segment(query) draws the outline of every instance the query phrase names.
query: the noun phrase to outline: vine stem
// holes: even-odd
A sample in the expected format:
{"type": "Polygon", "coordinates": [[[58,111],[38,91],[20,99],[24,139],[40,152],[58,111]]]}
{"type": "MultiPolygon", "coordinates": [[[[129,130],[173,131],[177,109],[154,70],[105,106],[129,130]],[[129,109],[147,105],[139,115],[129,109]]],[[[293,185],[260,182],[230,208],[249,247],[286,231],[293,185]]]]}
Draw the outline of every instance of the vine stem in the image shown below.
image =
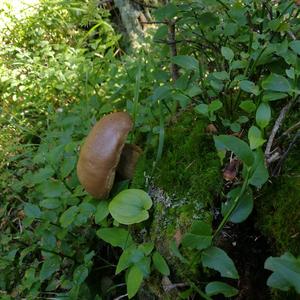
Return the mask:
{"type": "Polygon", "coordinates": [[[242,188],[240,192],[236,198],[234,199],[233,204],[230,209],[224,217],[222,221],[215,232],[213,236],[213,239],[215,239],[219,234],[225,225],[228,221],[230,217],[240,202],[241,198],[245,192],[246,189],[248,185],[249,177],[249,172],[250,174],[249,167],[247,170],[246,177],[243,183],[242,188]]]}

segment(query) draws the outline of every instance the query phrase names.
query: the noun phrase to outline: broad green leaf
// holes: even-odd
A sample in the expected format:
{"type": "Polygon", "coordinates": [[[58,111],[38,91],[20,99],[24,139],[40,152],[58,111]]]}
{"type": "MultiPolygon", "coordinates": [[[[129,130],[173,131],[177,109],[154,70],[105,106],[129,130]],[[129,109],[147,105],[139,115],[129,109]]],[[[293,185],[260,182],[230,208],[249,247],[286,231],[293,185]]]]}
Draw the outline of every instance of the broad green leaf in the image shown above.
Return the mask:
{"type": "Polygon", "coordinates": [[[251,127],[248,132],[248,137],[250,145],[250,147],[252,150],[260,147],[264,144],[266,140],[264,139],[263,139],[261,130],[255,126],[251,126],[251,127]]]}
{"type": "MultiPolygon", "coordinates": [[[[229,219],[231,222],[236,223],[240,223],[246,220],[251,213],[253,209],[253,197],[250,190],[246,191],[241,197],[239,201],[239,203],[231,215],[229,219]]],[[[222,205],[222,215],[225,216],[226,214],[234,204],[234,199],[239,195],[241,191],[241,187],[237,187],[228,193],[227,197],[230,199],[223,204],[222,205]]]]}
{"type": "Polygon", "coordinates": [[[63,228],[65,228],[72,224],[76,217],[78,213],[79,209],[77,206],[71,206],[62,214],[60,218],[60,222],[63,228]]]}
{"type": "Polygon", "coordinates": [[[263,129],[269,124],[269,123],[271,119],[271,109],[269,104],[267,103],[262,102],[259,106],[256,112],[256,122],[262,130],[263,129]]]}
{"type": "Polygon", "coordinates": [[[212,268],[213,269],[219,272],[220,272],[221,276],[229,278],[238,279],[239,277],[238,273],[235,267],[233,262],[230,258],[226,253],[226,252],[221,249],[217,247],[210,247],[212,248],[205,249],[202,254],[202,263],[204,267],[212,268]]]}
{"type": "Polygon", "coordinates": [[[160,100],[165,98],[169,96],[170,94],[170,88],[167,86],[161,86],[157,88],[154,91],[153,96],[153,100],[160,100]]]}
{"type": "Polygon", "coordinates": [[[171,19],[176,16],[178,9],[176,5],[171,3],[170,3],[155,10],[154,15],[156,19],[156,21],[163,21],[169,19],[171,19]]]}
{"type": "Polygon", "coordinates": [[[249,184],[259,188],[260,187],[268,180],[269,176],[268,170],[265,164],[265,159],[263,151],[260,149],[258,149],[254,152],[255,160],[253,167],[253,173],[249,180],[249,184]]]}
{"type": "Polygon", "coordinates": [[[89,273],[88,268],[84,265],[79,265],[74,271],[73,276],[73,280],[76,285],[79,285],[83,283],[87,277],[89,273]]]}
{"type": "Polygon", "coordinates": [[[149,276],[151,272],[151,258],[145,256],[136,263],[135,262],[135,266],[137,266],[143,274],[143,277],[149,277],[149,276]]]}
{"type": "Polygon", "coordinates": [[[182,263],[188,263],[188,261],[180,252],[177,246],[175,241],[173,239],[170,243],[170,251],[172,254],[173,255],[179,259],[182,263]]]}
{"type": "Polygon", "coordinates": [[[231,61],[233,60],[234,56],[234,52],[228,47],[222,47],[221,50],[222,55],[226,60],[231,61]]]}
{"type": "Polygon", "coordinates": [[[141,244],[138,246],[138,250],[139,249],[144,252],[145,255],[148,255],[153,251],[154,247],[154,243],[152,242],[148,242],[141,244]]]}
{"type": "Polygon", "coordinates": [[[242,101],[239,106],[240,108],[248,113],[250,113],[256,110],[256,106],[252,100],[244,100],[246,101],[242,101]]]}
{"type": "Polygon", "coordinates": [[[97,206],[95,214],[95,222],[96,224],[100,224],[108,215],[109,213],[108,206],[108,202],[106,201],[100,201],[98,205],[97,206]]]}
{"type": "Polygon", "coordinates": [[[44,182],[37,187],[37,191],[41,193],[45,198],[57,198],[70,193],[61,181],[60,181],[49,180],[44,182]]]}
{"type": "Polygon", "coordinates": [[[183,68],[187,70],[191,70],[198,71],[199,69],[199,62],[194,57],[190,56],[183,55],[179,55],[171,58],[171,62],[172,62],[183,68]]]}
{"type": "Polygon", "coordinates": [[[202,25],[206,27],[207,26],[215,26],[219,24],[219,18],[214,14],[210,12],[206,12],[197,17],[197,21],[202,25]]]}
{"type": "Polygon", "coordinates": [[[51,166],[45,166],[47,167],[43,168],[40,169],[31,176],[30,176],[29,180],[30,178],[31,183],[35,184],[39,184],[46,180],[50,178],[54,175],[55,172],[51,166]]]}
{"type": "Polygon", "coordinates": [[[226,72],[226,71],[223,71],[219,72],[213,72],[212,74],[216,79],[221,80],[229,80],[230,78],[229,73],[226,72]]]}
{"type": "Polygon", "coordinates": [[[55,209],[59,208],[62,204],[62,201],[59,199],[53,198],[49,198],[51,199],[46,199],[41,201],[40,204],[41,207],[49,209],[55,209]]]}
{"type": "Polygon", "coordinates": [[[41,240],[41,244],[44,250],[45,249],[50,250],[54,250],[57,246],[57,242],[56,238],[54,234],[47,230],[43,233],[41,240]]]}
{"type": "Polygon", "coordinates": [[[152,201],[148,194],[145,191],[137,189],[128,189],[121,192],[113,198],[109,205],[109,209],[110,213],[114,219],[118,221],[119,223],[128,225],[130,224],[139,223],[149,218],[148,209],[150,209],[152,205],[152,201]]]}
{"type": "Polygon", "coordinates": [[[241,125],[237,122],[232,123],[230,125],[230,129],[234,132],[240,132],[241,128],[241,125]]]}
{"type": "Polygon", "coordinates": [[[257,96],[258,94],[259,96],[259,90],[258,86],[256,86],[252,81],[246,80],[244,80],[240,82],[240,88],[244,91],[248,93],[251,93],[257,96]]]}
{"type": "Polygon", "coordinates": [[[300,295],[300,258],[295,258],[291,253],[286,252],[282,256],[278,257],[269,257],[265,262],[265,268],[274,272],[269,278],[266,285],[286,291],[292,287],[295,288],[296,292],[300,295]]]}
{"type": "Polygon", "coordinates": [[[39,277],[41,281],[43,281],[47,279],[54,273],[60,269],[60,265],[61,261],[60,257],[56,255],[48,257],[43,263],[40,272],[39,277]]]}
{"type": "Polygon", "coordinates": [[[66,157],[63,161],[60,170],[61,177],[64,178],[68,176],[74,169],[76,164],[77,159],[76,156],[72,156],[70,157],[66,157]]]}
{"type": "Polygon", "coordinates": [[[290,69],[286,69],[286,74],[290,79],[294,80],[295,78],[295,70],[292,66],[290,69]]]}
{"type": "Polygon", "coordinates": [[[117,274],[129,267],[131,265],[136,263],[142,259],[145,256],[142,250],[136,248],[136,247],[134,244],[124,250],[119,259],[116,269],[116,274],[117,274]]]}
{"type": "Polygon", "coordinates": [[[219,151],[219,148],[225,148],[231,151],[243,161],[246,165],[250,166],[252,165],[254,161],[254,157],[252,152],[249,146],[242,140],[234,136],[222,135],[218,136],[214,136],[214,140],[217,148],[219,151]]]}
{"type": "Polygon", "coordinates": [[[300,55],[300,40],[295,40],[291,42],[290,43],[289,45],[290,47],[296,54],[300,55]]]}
{"type": "Polygon", "coordinates": [[[211,245],[212,239],[212,230],[210,225],[202,221],[194,221],[191,228],[191,231],[185,234],[183,238],[182,243],[183,246],[200,250],[207,248],[211,245]]]}
{"type": "Polygon", "coordinates": [[[132,238],[129,232],[122,228],[118,228],[114,227],[112,228],[102,228],[100,229],[96,232],[97,236],[104,240],[106,242],[110,244],[114,247],[120,247],[123,249],[130,246],[133,242],[132,238]]]}
{"type": "Polygon", "coordinates": [[[211,112],[213,112],[218,110],[222,108],[223,107],[223,103],[219,100],[213,100],[208,106],[208,110],[211,112]]]}
{"type": "Polygon", "coordinates": [[[234,23],[226,22],[224,25],[224,34],[227,36],[231,36],[235,35],[235,34],[238,30],[238,24],[234,23]]]}
{"type": "Polygon", "coordinates": [[[217,294],[222,294],[226,297],[232,297],[238,294],[239,291],[235,288],[225,283],[217,281],[213,281],[215,282],[210,282],[210,283],[206,285],[205,290],[206,294],[210,296],[219,295],[217,294]]]}
{"type": "Polygon", "coordinates": [[[209,112],[208,105],[206,104],[200,104],[195,107],[195,111],[206,116],[208,116],[208,110],[209,112]]]}
{"type": "Polygon", "coordinates": [[[263,97],[263,102],[275,101],[280,99],[284,99],[284,98],[288,97],[288,94],[275,92],[266,92],[263,97]]]}
{"type": "Polygon", "coordinates": [[[281,75],[275,74],[270,74],[262,83],[262,85],[263,89],[276,92],[284,92],[282,93],[288,92],[286,93],[291,92],[291,88],[292,90],[290,83],[286,78],[281,75]]]}
{"type": "Polygon", "coordinates": [[[40,218],[41,214],[41,210],[40,209],[37,205],[30,203],[25,203],[24,208],[25,215],[30,218],[40,218]]]}
{"type": "Polygon", "coordinates": [[[152,256],[153,263],[155,268],[162,274],[166,276],[168,276],[170,275],[170,271],[168,266],[165,260],[159,252],[155,251],[152,256]]]}
{"type": "Polygon", "coordinates": [[[135,295],[138,291],[143,281],[143,274],[140,269],[136,266],[132,266],[129,270],[126,280],[127,290],[128,298],[130,299],[135,296],[135,295]]]}

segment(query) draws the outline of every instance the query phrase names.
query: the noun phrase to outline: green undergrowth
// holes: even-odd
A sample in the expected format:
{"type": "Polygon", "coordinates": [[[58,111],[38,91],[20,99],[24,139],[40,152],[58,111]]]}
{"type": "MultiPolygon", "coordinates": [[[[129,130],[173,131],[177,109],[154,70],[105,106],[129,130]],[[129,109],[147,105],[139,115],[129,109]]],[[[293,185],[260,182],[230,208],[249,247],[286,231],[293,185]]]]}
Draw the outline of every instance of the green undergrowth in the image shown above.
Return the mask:
{"type": "Polygon", "coordinates": [[[211,214],[209,210],[214,198],[220,191],[222,184],[222,180],[220,180],[220,165],[211,136],[204,132],[207,125],[206,121],[196,117],[187,111],[179,117],[175,124],[172,124],[166,131],[166,139],[164,145],[164,153],[161,159],[153,169],[153,158],[155,155],[150,151],[144,155],[138,164],[133,182],[133,187],[143,188],[147,187],[154,202],[153,220],[150,229],[151,240],[155,242],[156,246],[168,261],[170,266],[173,266],[173,274],[177,277],[182,278],[192,276],[199,273],[199,268],[193,263],[192,258],[195,252],[190,250],[184,249],[183,254],[190,262],[189,267],[185,266],[176,258],[170,249],[172,241],[180,242],[181,236],[188,231],[193,220],[198,219],[211,223],[211,214]]]}

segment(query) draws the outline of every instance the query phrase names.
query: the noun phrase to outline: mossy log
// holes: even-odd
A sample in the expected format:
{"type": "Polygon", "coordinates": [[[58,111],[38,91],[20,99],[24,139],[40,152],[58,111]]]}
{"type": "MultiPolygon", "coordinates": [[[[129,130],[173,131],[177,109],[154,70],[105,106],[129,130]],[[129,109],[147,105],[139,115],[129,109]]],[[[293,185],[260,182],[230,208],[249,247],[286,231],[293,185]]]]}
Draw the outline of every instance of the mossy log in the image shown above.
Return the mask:
{"type": "MultiPolygon", "coordinates": [[[[197,261],[192,258],[198,252],[184,250],[183,255],[188,259],[188,264],[183,264],[170,249],[172,243],[179,244],[182,237],[189,229],[194,219],[201,219],[211,224],[212,215],[210,211],[213,200],[219,193],[222,186],[222,181],[220,177],[220,162],[215,149],[212,136],[205,132],[207,122],[191,113],[184,113],[178,121],[167,130],[163,158],[153,167],[154,152],[150,151],[144,155],[138,164],[131,187],[147,189],[154,202],[151,224],[149,226],[148,238],[155,243],[156,249],[166,258],[171,270],[171,282],[182,282],[199,276],[200,268],[197,267],[197,261]]],[[[164,294],[164,283],[155,277],[149,285],[157,297],[172,297],[169,291],[164,294]]]]}

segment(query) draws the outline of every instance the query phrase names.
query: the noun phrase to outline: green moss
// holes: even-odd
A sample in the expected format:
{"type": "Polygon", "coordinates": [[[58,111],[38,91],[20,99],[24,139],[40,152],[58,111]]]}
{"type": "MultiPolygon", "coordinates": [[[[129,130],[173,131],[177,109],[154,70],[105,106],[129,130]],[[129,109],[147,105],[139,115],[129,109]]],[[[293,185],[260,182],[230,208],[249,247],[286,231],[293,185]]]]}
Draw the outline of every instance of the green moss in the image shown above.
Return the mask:
{"type": "Polygon", "coordinates": [[[273,184],[265,189],[262,197],[257,200],[258,224],[263,233],[273,241],[273,248],[279,256],[286,251],[289,251],[295,255],[300,255],[300,177],[292,177],[284,176],[273,181],[273,184]]]}
{"type": "Polygon", "coordinates": [[[273,179],[270,185],[265,188],[261,196],[256,201],[256,207],[258,215],[257,220],[257,224],[265,236],[269,237],[273,245],[274,255],[280,255],[287,251],[288,251],[297,256],[300,254],[300,164],[299,149],[295,148],[294,152],[290,154],[289,158],[285,163],[285,168],[281,177],[273,179]]]}
{"type": "Polygon", "coordinates": [[[214,198],[220,191],[222,186],[222,182],[220,170],[220,163],[216,153],[215,147],[211,136],[205,133],[205,129],[207,125],[206,121],[195,117],[193,113],[184,113],[178,120],[176,124],[171,126],[166,131],[166,139],[164,145],[164,150],[162,158],[153,169],[153,153],[148,152],[142,157],[137,166],[132,186],[136,188],[145,188],[146,181],[150,184],[147,187],[154,203],[152,215],[152,223],[150,227],[150,239],[155,242],[156,247],[167,260],[172,269],[174,278],[191,278],[197,274],[199,275],[199,269],[195,263],[195,252],[187,249],[181,249],[183,255],[190,261],[190,265],[184,265],[170,252],[170,242],[177,238],[177,240],[188,231],[193,220],[201,219],[211,223],[211,214],[209,210],[214,198]]]}

